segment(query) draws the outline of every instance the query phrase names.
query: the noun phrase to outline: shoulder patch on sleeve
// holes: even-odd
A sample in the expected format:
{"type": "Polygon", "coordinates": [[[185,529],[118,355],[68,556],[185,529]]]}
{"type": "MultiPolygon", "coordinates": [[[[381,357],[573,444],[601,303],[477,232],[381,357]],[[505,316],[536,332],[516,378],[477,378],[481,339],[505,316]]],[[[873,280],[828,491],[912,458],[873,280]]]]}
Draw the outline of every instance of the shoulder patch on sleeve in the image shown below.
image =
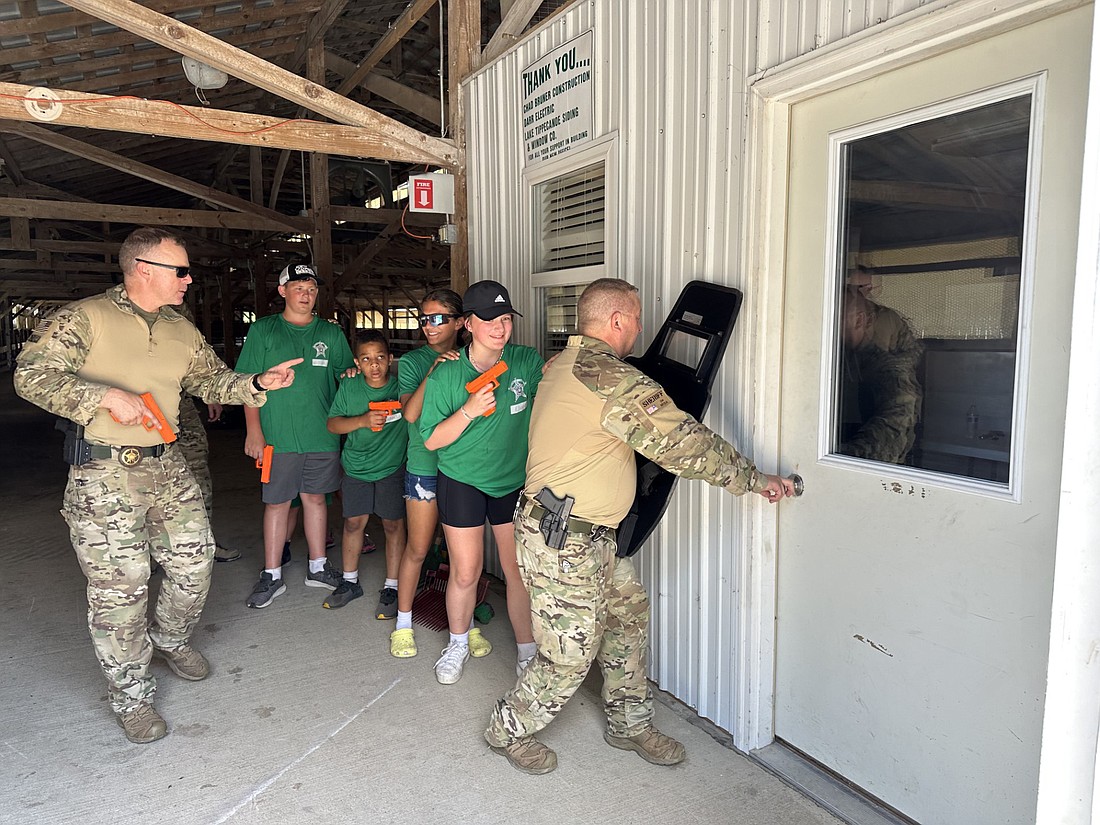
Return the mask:
{"type": "Polygon", "coordinates": [[[667,395],[661,388],[650,392],[639,399],[638,404],[647,415],[652,415],[671,403],[671,399],[667,395]]]}
{"type": "Polygon", "coordinates": [[[50,328],[51,324],[51,319],[41,319],[38,323],[29,337],[27,343],[30,344],[35,344],[43,338],[50,328]]]}

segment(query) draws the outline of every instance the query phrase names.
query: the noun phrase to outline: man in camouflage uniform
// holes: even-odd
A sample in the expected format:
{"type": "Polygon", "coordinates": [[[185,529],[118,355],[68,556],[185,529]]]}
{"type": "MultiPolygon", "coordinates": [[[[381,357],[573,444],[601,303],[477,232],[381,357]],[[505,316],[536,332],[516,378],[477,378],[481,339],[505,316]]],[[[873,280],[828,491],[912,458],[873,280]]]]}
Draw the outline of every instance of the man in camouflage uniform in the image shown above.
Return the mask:
{"type": "Polygon", "coordinates": [[[917,377],[917,369],[923,350],[906,323],[896,311],[872,302],[858,286],[848,285],[845,290],[842,333],[843,341],[843,367],[841,379],[841,423],[838,452],[855,457],[903,465],[914,445],[923,392],[917,377]]]}
{"type": "Polygon", "coordinates": [[[490,746],[519,770],[535,775],[555,769],[557,755],[533,736],[551,722],[582,682],[594,660],[601,667],[607,727],[604,739],[615,748],[634,751],[653,764],[672,765],[685,759],[684,746],[652,727],[653,704],[647,678],[649,602],[630,558],[616,558],[615,529],[630,509],[636,490],[635,450],[676,475],[704,480],[738,495],[752,491],[774,502],[794,492],[790,481],[761,473],[724,440],[677,407],[659,385],[621,359],[631,352],[640,331],[641,305],[635,288],[621,279],[599,279],[587,287],[578,302],[578,334],[546,370],[533,410],[526,484],[515,525],[518,562],[531,598],[537,654],[512,690],[499,701],[484,735],[490,746]],[[561,550],[549,547],[539,525],[548,512],[533,499],[545,486],[557,497],[575,498],[561,550]]]}
{"type": "Polygon", "coordinates": [[[188,256],[181,239],[161,229],[143,228],[131,233],[118,251],[125,282],[99,295],[70,304],[42,322],[20,354],[14,377],[15,391],[27,400],[84,428],[72,461],[62,509],[81,568],[88,580],[89,626],[94,648],[108,681],[110,704],[130,742],[148,743],[167,735],[167,725],[151,705],[156,683],[148,668],[154,653],[181,677],[195,682],[209,675],[209,662],[187,643],[203,608],[209,587],[214,544],[200,491],[177,446],[165,443],[141,394],[150,393],[173,431],[177,430],[181,391],[212,401],[258,406],[265,402],[267,392],[293,383],[292,361],[257,375],[238,374],[220,362],[196,328],[177,311],[190,281],[188,256]],[[151,625],[146,616],[151,557],[165,570],[151,625]]]}

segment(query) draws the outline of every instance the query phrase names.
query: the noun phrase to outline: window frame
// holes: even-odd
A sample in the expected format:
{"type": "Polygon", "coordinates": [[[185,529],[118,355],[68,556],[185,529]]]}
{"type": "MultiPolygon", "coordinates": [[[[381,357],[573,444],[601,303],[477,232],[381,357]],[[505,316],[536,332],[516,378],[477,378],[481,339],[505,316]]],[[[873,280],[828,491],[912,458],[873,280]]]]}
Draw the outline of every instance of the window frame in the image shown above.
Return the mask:
{"type": "Polygon", "coordinates": [[[557,157],[533,165],[524,169],[524,193],[529,212],[528,248],[523,251],[529,268],[531,288],[586,284],[602,277],[612,277],[617,270],[619,229],[618,220],[618,144],[617,133],[612,133],[557,157]],[[537,269],[538,239],[542,236],[537,187],[547,182],[600,162],[604,164],[604,264],[549,271],[537,269]]]}
{"type": "Polygon", "coordinates": [[[1022,499],[1023,439],[1015,435],[1025,432],[1030,361],[1035,272],[1035,251],[1042,170],[1040,166],[1045,106],[1045,77],[1039,74],[839,131],[829,135],[827,239],[824,274],[832,286],[825,290],[822,327],[820,404],[818,426],[819,462],[826,465],[880,475],[886,470],[900,481],[974,493],[1017,502],[1022,499]],[[862,138],[1024,95],[1031,97],[1031,119],[1029,135],[1027,180],[1021,237],[1021,263],[1011,433],[1007,484],[942,472],[851,457],[836,452],[835,430],[840,401],[836,370],[840,355],[840,304],[848,255],[845,245],[846,218],[843,213],[846,203],[846,145],[862,138]]]}

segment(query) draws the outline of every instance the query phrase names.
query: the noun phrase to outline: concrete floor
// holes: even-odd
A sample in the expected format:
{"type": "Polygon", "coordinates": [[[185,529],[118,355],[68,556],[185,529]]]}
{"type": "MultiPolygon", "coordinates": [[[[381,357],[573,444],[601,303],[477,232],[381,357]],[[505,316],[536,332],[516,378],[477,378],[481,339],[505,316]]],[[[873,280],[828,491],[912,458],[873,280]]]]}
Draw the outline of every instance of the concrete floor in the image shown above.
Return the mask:
{"type": "Polygon", "coordinates": [[[597,676],[590,679],[542,738],[559,753],[559,769],[546,777],[526,777],[489,750],[480,736],[492,704],[514,680],[514,641],[499,594],[492,595],[497,615],[483,630],[497,648],[489,658],[470,661],[461,682],[448,688],[436,684],[432,667],[446,635],[417,628],[420,656],[398,661],[387,654],[390,623],[374,620],[370,592],[382,584],[381,551],[365,557],[361,571],[369,596],[337,612],[320,608],[326,591],[303,587],[305,543],[296,539],[287,592],[263,612],[244,605],[261,563],[258,475],[242,452],[243,430],[224,429],[211,432],[216,531],[221,541],[245,551],[241,561],[216,565],[211,595],[193,642],[209,657],[214,672],[203,683],[184,682],[157,663],[157,707],[169,723],[170,736],[149,746],[126,742],[106,703],[104,681],[87,636],[84,585],[59,510],[66,472],[52,418],[14,397],[9,374],[0,376],[0,662],[0,823],[297,823],[328,822],[481,823],[765,823],[769,825],[838,823],[834,817],[741,755],[723,746],[681,706],[666,697],[656,710],[658,727],[684,742],[690,756],[680,767],[660,768],[604,744],[597,676]]]}

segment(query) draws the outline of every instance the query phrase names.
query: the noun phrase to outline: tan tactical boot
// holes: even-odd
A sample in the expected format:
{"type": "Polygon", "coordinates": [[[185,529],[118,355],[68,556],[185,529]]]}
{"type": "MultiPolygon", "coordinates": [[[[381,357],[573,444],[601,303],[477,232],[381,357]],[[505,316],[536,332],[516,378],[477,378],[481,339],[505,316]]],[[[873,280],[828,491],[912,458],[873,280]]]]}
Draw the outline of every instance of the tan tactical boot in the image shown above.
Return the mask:
{"type": "Polygon", "coordinates": [[[206,678],[210,672],[209,663],[201,653],[186,643],[177,648],[170,650],[154,648],[154,656],[164,660],[172,671],[182,678],[192,681],[198,681],[206,678]]]}
{"type": "Polygon", "coordinates": [[[150,703],[142,703],[133,710],[116,714],[116,718],[126,737],[130,742],[138,744],[145,744],[153,742],[166,736],[168,731],[165,721],[155,710],[150,703]]]}
{"type": "Polygon", "coordinates": [[[242,554],[240,550],[235,548],[229,548],[216,542],[214,556],[215,562],[231,562],[240,559],[242,554]]]}
{"type": "Polygon", "coordinates": [[[501,747],[491,745],[491,750],[506,757],[513,767],[527,774],[538,775],[552,772],[557,766],[557,758],[555,752],[543,744],[532,735],[528,735],[508,745],[501,747]]]}
{"type": "Polygon", "coordinates": [[[630,737],[616,737],[605,731],[604,736],[606,742],[613,747],[624,750],[633,750],[648,762],[659,765],[674,765],[683,761],[687,755],[683,744],[649,726],[640,733],[630,737]]]}

